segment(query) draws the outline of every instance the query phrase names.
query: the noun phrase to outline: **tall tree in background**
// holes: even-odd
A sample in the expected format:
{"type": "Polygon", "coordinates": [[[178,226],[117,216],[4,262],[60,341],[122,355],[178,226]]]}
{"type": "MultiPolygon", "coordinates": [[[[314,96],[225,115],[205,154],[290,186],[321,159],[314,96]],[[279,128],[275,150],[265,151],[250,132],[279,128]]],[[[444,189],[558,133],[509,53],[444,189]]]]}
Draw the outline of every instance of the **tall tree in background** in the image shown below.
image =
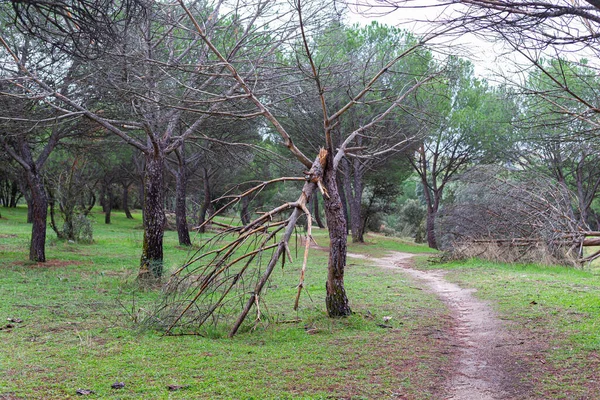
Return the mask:
{"type": "Polygon", "coordinates": [[[557,54],[574,55],[579,59],[586,57],[598,58],[600,54],[600,46],[597,39],[597,31],[600,24],[600,1],[596,0],[573,1],[569,0],[545,1],[515,1],[459,0],[423,2],[419,0],[377,0],[373,2],[365,2],[361,5],[377,13],[388,13],[392,10],[408,8],[432,8],[439,12],[435,20],[423,21],[434,29],[451,30],[453,35],[462,35],[466,33],[494,41],[501,40],[510,50],[518,53],[554,82],[562,95],[581,103],[587,110],[581,117],[595,119],[600,109],[597,102],[590,102],[579,96],[566,85],[559,71],[554,71],[544,68],[542,60],[557,54]]]}
{"type": "MultiPolygon", "coordinates": [[[[167,155],[178,150],[186,139],[209,126],[208,119],[213,115],[243,117],[248,114],[243,105],[247,96],[239,93],[239,84],[222,80],[223,64],[212,55],[195,30],[190,30],[178,9],[159,3],[149,3],[149,8],[135,19],[128,20],[127,28],[119,38],[115,37],[99,52],[79,63],[87,74],[71,84],[78,92],[67,95],[58,92],[53,82],[46,82],[17,57],[13,57],[15,68],[14,74],[24,75],[43,92],[46,99],[65,115],[78,114],[92,120],[144,154],[144,238],[139,276],[142,280],[159,278],[163,274],[164,197],[164,170],[167,155]]],[[[220,45],[227,55],[229,63],[235,63],[242,75],[255,76],[260,66],[267,61],[289,31],[285,24],[285,15],[281,15],[278,30],[262,31],[256,21],[267,21],[278,12],[262,4],[244,10],[243,14],[236,9],[220,12],[220,2],[212,5],[195,3],[194,14],[203,19],[208,37],[220,45]]],[[[2,44],[11,57],[17,54],[17,44],[3,39],[2,44]]],[[[51,29],[43,32],[51,42],[55,32],[51,29]]],[[[87,38],[69,35],[70,39],[84,40],[87,38]]]]}
{"type": "Polygon", "coordinates": [[[562,59],[553,59],[539,62],[539,68],[531,71],[525,84],[521,109],[523,117],[519,122],[520,140],[516,149],[514,163],[518,163],[529,170],[552,177],[566,191],[571,191],[577,200],[580,222],[584,225],[597,226],[598,220],[591,206],[600,185],[600,159],[598,155],[597,133],[600,126],[590,115],[589,107],[585,103],[594,104],[600,96],[600,84],[595,70],[581,63],[570,62],[562,59]],[[564,96],[564,88],[568,88],[573,96],[564,96]],[[560,77],[558,81],[554,77],[560,77]]]}
{"type": "MultiPolygon", "coordinates": [[[[54,108],[45,100],[46,92],[32,83],[19,67],[22,66],[37,74],[41,82],[51,80],[55,86],[54,93],[64,96],[71,93],[73,83],[76,78],[78,64],[68,57],[47,51],[38,41],[24,37],[17,32],[10,36],[14,44],[14,50],[8,55],[7,62],[0,65],[0,86],[2,90],[0,97],[0,144],[5,152],[22,167],[25,175],[27,198],[32,220],[32,232],[29,259],[36,262],[45,262],[46,223],[47,219],[48,201],[42,177],[42,172],[48,158],[62,139],[73,134],[74,121],[78,118],[77,113],[64,113],[54,108]]],[[[5,38],[10,31],[6,29],[2,38],[2,44],[6,44],[5,38]]],[[[7,28],[7,20],[1,19],[0,26],[7,28]]]]}
{"type": "MultiPolygon", "coordinates": [[[[417,43],[418,39],[406,31],[376,23],[363,27],[346,27],[334,20],[314,42],[314,62],[317,70],[324,71],[319,78],[323,87],[328,89],[322,94],[331,109],[342,108],[351,97],[362,90],[368,79],[384,67],[389,60],[399,56],[417,43]]],[[[364,242],[363,194],[365,189],[365,176],[376,171],[387,159],[405,151],[416,136],[419,127],[411,115],[417,112],[413,99],[409,97],[398,108],[357,136],[354,146],[341,162],[338,179],[339,189],[342,201],[348,208],[347,222],[350,227],[353,242],[364,242]],[[368,156],[360,153],[369,148],[368,156]]],[[[361,106],[352,108],[338,118],[332,139],[336,148],[347,134],[370,122],[385,110],[395,96],[413,85],[415,81],[426,74],[431,65],[431,54],[423,48],[409,54],[390,67],[383,78],[374,84],[372,88],[361,100],[361,106]]],[[[285,103],[290,108],[283,123],[290,133],[299,138],[297,142],[302,149],[316,151],[315,146],[321,143],[319,131],[320,122],[310,117],[319,111],[319,104],[306,95],[285,103]]],[[[320,95],[306,81],[304,89],[315,97],[320,95]]],[[[306,69],[306,65],[298,65],[302,69],[306,69]]]]}
{"type": "Polygon", "coordinates": [[[432,97],[428,96],[422,100],[429,102],[430,112],[424,126],[428,133],[410,159],[414,169],[420,178],[427,210],[426,223],[426,233],[428,245],[432,248],[438,248],[435,225],[436,217],[442,201],[444,192],[449,182],[473,163],[481,161],[486,157],[495,154],[490,150],[495,148],[496,154],[502,146],[498,144],[506,140],[507,132],[511,120],[509,100],[502,98],[502,90],[490,88],[485,81],[475,77],[471,62],[455,58],[450,58],[445,81],[436,86],[437,93],[432,97]]]}

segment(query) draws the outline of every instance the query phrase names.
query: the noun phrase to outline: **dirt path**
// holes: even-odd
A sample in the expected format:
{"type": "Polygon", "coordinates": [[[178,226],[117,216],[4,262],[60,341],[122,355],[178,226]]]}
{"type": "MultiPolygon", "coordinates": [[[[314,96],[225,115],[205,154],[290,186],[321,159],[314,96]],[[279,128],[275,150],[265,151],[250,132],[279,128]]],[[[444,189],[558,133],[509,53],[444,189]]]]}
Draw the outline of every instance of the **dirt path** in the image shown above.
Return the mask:
{"type": "MultiPolygon", "coordinates": [[[[450,334],[452,343],[457,349],[453,373],[447,382],[446,399],[459,400],[522,399],[531,397],[527,385],[520,381],[520,377],[524,376],[521,364],[516,362],[514,349],[522,345],[523,341],[508,334],[490,306],[472,295],[475,289],[464,289],[444,279],[445,271],[421,271],[410,268],[412,254],[394,252],[384,258],[372,259],[379,267],[399,269],[427,285],[449,308],[454,319],[454,327],[450,334]]],[[[367,258],[361,255],[348,255],[352,257],[367,258]]]]}

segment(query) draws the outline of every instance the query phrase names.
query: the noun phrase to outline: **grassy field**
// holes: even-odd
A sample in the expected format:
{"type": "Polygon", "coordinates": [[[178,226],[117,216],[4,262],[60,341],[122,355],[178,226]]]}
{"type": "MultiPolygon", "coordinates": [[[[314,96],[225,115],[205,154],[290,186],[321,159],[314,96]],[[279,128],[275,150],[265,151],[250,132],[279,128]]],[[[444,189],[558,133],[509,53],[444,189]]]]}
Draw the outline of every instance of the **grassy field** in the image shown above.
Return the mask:
{"type": "MultiPolygon", "coordinates": [[[[353,261],[347,268],[347,290],[355,315],[344,320],[330,320],[325,316],[324,295],[326,252],[316,249],[312,252],[306,280],[310,297],[303,296],[298,313],[292,309],[300,265],[299,260],[275,272],[267,297],[271,318],[263,320],[254,331],[229,339],[218,334],[211,338],[196,336],[166,337],[155,331],[139,329],[132,320],[141,318],[159,295],[158,290],[138,290],[135,283],[142,238],[140,214],[134,214],[136,220],[126,220],[122,214],[113,214],[113,224],[105,225],[101,214],[95,214],[94,233],[95,243],[87,245],[58,241],[50,231],[47,249],[48,263],[38,265],[26,261],[30,227],[25,223],[26,209],[2,209],[0,224],[0,315],[2,326],[0,336],[0,399],[55,399],[76,398],[78,388],[94,391],[87,397],[124,399],[201,398],[261,399],[276,398],[435,398],[449,363],[447,343],[437,338],[447,322],[445,309],[432,294],[411,288],[415,285],[402,275],[353,261]],[[390,328],[380,328],[384,316],[391,316],[390,328]],[[125,382],[124,389],[111,389],[114,382],[125,382]],[[169,390],[170,385],[180,389],[169,390]]],[[[172,270],[188,258],[189,251],[177,245],[175,232],[167,232],[165,239],[166,268],[172,270]]],[[[377,238],[360,249],[379,249],[382,240],[388,248],[406,249],[407,243],[377,238]]],[[[321,231],[316,234],[319,245],[327,245],[326,233],[321,231]]]]}
{"type": "MultiPolygon", "coordinates": [[[[266,297],[270,315],[252,330],[230,339],[217,330],[211,337],[191,336],[170,337],[138,326],[134,320],[143,319],[161,293],[157,290],[139,289],[135,283],[142,237],[140,214],[131,221],[116,213],[112,225],[105,225],[101,214],[95,214],[94,243],[87,245],[58,241],[50,231],[47,249],[48,262],[44,265],[26,262],[30,227],[25,223],[26,209],[3,209],[0,230],[0,399],[55,399],[78,398],[77,389],[93,390],[88,398],[141,399],[326,399],[384,399],[444,399],[441,387],[451,368],[452,348],[448,339],[451,322],[446,308],[430,293],[397,271],[373,267],[368,260],[349,258],[346,285],[354,316],[334,321],[325,316],[324,287],[326,272],[326,251],[312,249],[306,280],[309,296],[303,295],[298,313],[292,310],[302,253],[300,249],[294,263],[274,272],[266,297]],[[389,328],[380,327],[384,317],[392,317],[389,328]],[[126,383],[123,389],[110,388],[117,381],[126,383]]],[[[449,280],[477,289],[476,296],[488,300],[513,332],[516,343],[528,343],[519,356],[529,369],[523,380],[533,387],[533,399],[600,399],[600,273],[596,268],[579,269],[490,263],[474,260],[441,264],[427,262],[428,249],[399,239],[368,235],[366,244],[350,245],[350,251],[378,257],[391,250],[422,253],[417,268],[447,269],[449,280]]],[[[190,251],[177,245],[175,232],[167,232],[165,239],[166,269],[173,270],[189,258],[190,251]]],[[[315,230],[316,243],[325,248],[328,242],[325,230],[315,230]]]]}

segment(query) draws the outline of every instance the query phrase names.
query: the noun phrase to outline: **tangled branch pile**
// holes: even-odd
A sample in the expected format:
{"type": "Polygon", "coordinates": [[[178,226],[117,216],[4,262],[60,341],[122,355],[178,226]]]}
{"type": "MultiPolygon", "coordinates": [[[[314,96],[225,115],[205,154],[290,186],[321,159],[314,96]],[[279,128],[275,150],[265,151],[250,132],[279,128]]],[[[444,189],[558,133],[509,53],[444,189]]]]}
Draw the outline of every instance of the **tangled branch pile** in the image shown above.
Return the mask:
{"type": "Polygon", "coordinates": [[[600,256],[600,251],[584,258],[583,247],[597,245],[599,240],[589,237],[600,236],[599,232],[591,232],[585,223],[581,221],[574,196],[565,186],[546,177],[520,171],[511,171],[495,166],[480,166],[469,171],[462,177],[453,202],[445,207],[439,216],[438,226],[443,248],[458,258],[476,257],[498,261],[513,262],[539,262],[553,264],[575,265],[592,260],[600,256]]]}
{"type": "Polygon", "coordinates": [[[237,226],[219,225],[226,229],[205,243],[189,261],[172,274],[164,290],[164,295],[157,309],[150,318],[150,323],[165,330],[167,334],[199,334],[205,326],[212,326],[223,323],[230,327],[229,336],[235,335],[253,306],[256,310],[256,323],[261,319],[261,296],[268,280],[276,265],[285,266],[286,258],[291,259],[289,243],[299,218],[305,215],[308,221],[303,263],[298,285],[295,305],[296,309],[304,284],[304,278],[311,236],[311,215],[306,205],[316,189],[320,189],[323,195],[328,196],[321,184],[327,152],[323,149],[304,178],[281,178],[262,183],[239,195],[229,196],[229,201],[213,217],[246,198],[253,196],[270,184],[285,181],[306,181],[297,201],[286,203],[262,215],[245,225],[237,226]]]}

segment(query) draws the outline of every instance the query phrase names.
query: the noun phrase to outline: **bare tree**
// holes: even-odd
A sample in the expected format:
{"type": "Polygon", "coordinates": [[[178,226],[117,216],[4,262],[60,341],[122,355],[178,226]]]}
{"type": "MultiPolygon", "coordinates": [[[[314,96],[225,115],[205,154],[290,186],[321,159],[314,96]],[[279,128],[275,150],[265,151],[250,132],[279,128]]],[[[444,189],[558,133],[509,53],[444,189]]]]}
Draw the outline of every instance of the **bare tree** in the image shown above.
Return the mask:
{"type": "Polygon", "coordinates": [[[485,158],[496,158],[501,154],[510,133],[511,111],[511,102],[500,89],[488,88],[486,81],[474,77],[473,68],[469,62],[456,58],[451,58],[447,70],[446,81],[441,83],[433,92],[434,96],[429,98],[428,117],[423,123],[427,133],[410,158],[411,163],[421,182],[427,211],[426,218],[426,233],[428,245],[432,248],[438,248],[435,225],[436,217],[441,205],[446,187],[456,176],[465,170],[474,162],[480,162],[485,158]]]}
{"type": "Polygon", "coordinates": [[[551,178],[536,172],[509,170],[495,166],[485,165],[470,169],[462,178],[452,203],[446,205],[440,219],[441,244],[443,248],[460,257],[480,257],[507,262],[545,262],[551,264],[557,263],[571,265],[590,261],[600,256],[600,251],[584,258],[582,250],[584,246],[594,246],[598,244],[597,237],[600,233],[590,231],[586,224],[581,222],[572,206],[575,195],[551,178]]]}
{"type": "Polygon", "coordinates": [[[595,70],[579,63],[558,59],[552,59],[539,62],[539,68],[529,72],[527,81],[523,86],[521,96],[520,118],[516,122],[520,135],[515,147],[515,156],[511,161],[531,171],[538,171],[543,175],[550,175],[563,187],[574,192],[578,203],[579,216],[584,224],[592,226],[597,225],[595,214],[591,206],[600,184],[600,167],[597,152],[597,132],[599,127],[590,117],[589,108],[584,103],[592,104],[597,101],[600,89],[595,70]],[[582,101],[563,94],[565,86],[582,101]],[[560,77],[561,86],[557,86],[555,77],[560,77]]]}
{"type": "MultiPolygon", "coordinates": [[[[250,118],[257,112],[246,110],[247,95],[239,92],[239,82],[223,80],[224,64],[213,56],[210,48],[203,44],[197,32],[185,24],[186,20],[176,8],[159,3],[151,3],[152,7],[137,19],[129,21],[123,36],[113,40],[94,60],[81,64],[81,71],[85,73],[76,83],[78,92],[70,96],[58,92],[53,85],[45,81],[18,58],[16,47],[3,38],[2,43],[21,75],[25,76],[44,93],[45,99],[64,115],[81,115],[95,122],[144,154],[145,159],[144,198],[144,239],[139,277],[143,279],[157,279],[163,274],[164,196],[164,170],[167,155],[176,151],[187,138],[210,126],[209,118],[214,115],[250,118]]],[[[271,59],[278,46],[290,33],[285,24],[285,17],[261,3],[245,9],[243,13],[236,9],[220,12],[221,1],[210,5],[195,3],[191,4],[206,30],[206,37],[222,46],[228,63],[239,64],[238,69],[241,76],[255,76],[258,68],[271,59]],[[268,31],[260,29],[260,25],[271,22],[273,18],[280,20],[279,28],[268,31]],[[265,44],[257,47],[256,42],[265,44]]],[[[257,90],[262,82],[254,82],[257,90]]]]}
{"type": "MultiPolygon", "coordinates": [[[[212,317],[218,319],[220,314],[215,314],[231,301],[231,293],[242,284],[241,296],[244,300],[243,310],[233,324],[230,334],[234,336],[252,307],[259,304],[261,292],[275,266],[289,251],[288,243],[299,217],[304,213],[309,219],[302,271],[298,288],[296,307],[303,286],[312,226],[307,204],[317,189],[323,194],[330,241],[326,295],[326,307],[330,317],[342,317],[350,315],[351,311],[344,287],[344,274],[347,250],[346,223],[337,184],[337,173],[344,156],[357,151],[362,157],[372,157],[394,150],[392,145],[388,149],[374,148],[355,148],[356,141],[387,118],[423,85],[432,79],[431,75],[422,77],[392,98],[387,100],[387,106],[369,120],[347,132],[342,131],[341,118],[375,88],[377,83],[395,63],[423,46],[424,41],[418,41],[401,53],[393,56],[377,71],[365,80],[362,89],[350,95],[348,101],[336,110],[329,109],[322,75],[316,65],[311,48],[312,43],[304,16],[308,13],[298,2],[295,6],[302,39],[299,44],[301,51],[298,55],[304,59],[305,70],[317,89],[317,100],[321,107],[323,126],[321,142],[323,146],[313,162],[296,146],[289,133],[239,72],[215,46],[185,4],[180,2],[181,7],[185,9],[204,42],[226,67],[231,76],[281,137],[281,142],[307,169],[304,174],[306,182],[297,201],[289,202],[269,211],[242,227],[228,226],[227,233],[236,233],[239,237],[219,248],[212,244],[202,253],[180,268],[173,276],[170,283],[170,296],[157,315],[167,323],[165,327],[169,333],[178,327],[200,326],[212,317]],[[271,250],[270,258],[250,293],[246,293],[244,277],[254,275],[247,271],[252,262],[257,260],[266,250],[271,250]],[[278,219],[285,211],[292,211],[288,218],[278,219]],[[340,138],[339,143],[333,144],[336,136],[340,138]]],[[[269,182],[265,182],[239,195],[231,196],[229,202],[224,207],[240,202],[243,197],[251,195],[270,184],[295,178],[281,178],[269,182]]],[[[239,299],[239,295],[232,298],[239,299]]]]}
{"type": "MultiPolygon", "coordinates": [[[[15,63],[4,62],[0,70],[0,87],[2,87],[0,114],[0,144],[5,152],[23,168],[27,190],[25,191],[31,213],[32,231],[29,260],[39,262],[46,262],[45,248],[48,201],[42,177],[42,172],[48,158],[62,139],[72,134],[72,129],[77,115],[72,113],[65,115],[55,109],[44,98],[44,92],[37,89],[23,72],[16,65],[27,65],[42,77],[49,77],[55,69],[54,77],[56,85],[54,92],[61,95],[69,94],[75,75],[76,63],[72,63],[68,68],[60,68],[59,65],[69,64],[70,58],[56,57],[43,50],[36,50],[35,41],[24,38],[17,34],[12,36],[18,50],[10,52],[9,59],[15,63]]],[[[1,45],[5,45],[6,41],[0,36],[1,45]]]]}

